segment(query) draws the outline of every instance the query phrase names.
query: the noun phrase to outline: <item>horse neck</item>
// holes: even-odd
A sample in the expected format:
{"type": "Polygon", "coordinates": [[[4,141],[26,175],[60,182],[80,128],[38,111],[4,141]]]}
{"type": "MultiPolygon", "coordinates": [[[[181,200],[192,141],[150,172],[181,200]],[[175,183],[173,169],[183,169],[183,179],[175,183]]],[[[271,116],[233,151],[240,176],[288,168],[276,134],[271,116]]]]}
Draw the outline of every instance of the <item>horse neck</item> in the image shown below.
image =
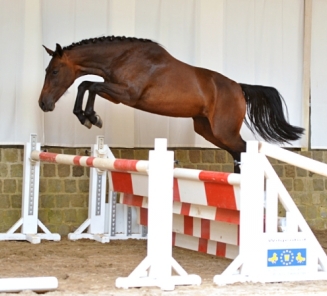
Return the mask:
{"type": "Polygon", "coordinates": [[[104,78],[107,74],[106,68],[110,65],[113,59],[120,54],[118,50],[110,46],[104,46],[100,44],[97,46],[96,44],[91,46],[80,46],[66,52],[66,54],[70,62],[75,66],[76,70],[76,78],[81,76],[91,74],[100,76],[104,78]]]}

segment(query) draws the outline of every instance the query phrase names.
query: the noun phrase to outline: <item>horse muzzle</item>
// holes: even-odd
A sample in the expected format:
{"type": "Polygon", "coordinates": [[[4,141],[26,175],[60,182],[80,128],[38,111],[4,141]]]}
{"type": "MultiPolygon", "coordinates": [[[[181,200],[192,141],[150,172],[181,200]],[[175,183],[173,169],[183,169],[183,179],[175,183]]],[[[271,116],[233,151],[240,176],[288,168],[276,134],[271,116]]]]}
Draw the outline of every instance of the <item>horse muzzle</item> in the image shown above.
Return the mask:
{"type": "Polygon", "coordinates": [[[55,107],[55,104],[51,102],[44,102],[44,101],[40,99],[39,101],[39,105],[41,109],[45,112],[53,111],[55,107]]]}

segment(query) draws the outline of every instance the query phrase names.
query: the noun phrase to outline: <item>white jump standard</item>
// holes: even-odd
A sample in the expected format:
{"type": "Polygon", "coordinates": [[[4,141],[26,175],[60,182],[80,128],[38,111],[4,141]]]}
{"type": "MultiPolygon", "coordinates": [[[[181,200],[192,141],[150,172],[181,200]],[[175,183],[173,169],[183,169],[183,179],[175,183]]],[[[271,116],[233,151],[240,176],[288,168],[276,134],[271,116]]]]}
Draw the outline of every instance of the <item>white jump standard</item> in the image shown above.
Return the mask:
{"type": "MultiPolygon", "coordinates": [[[[106,186],[107,170],[100,170],[95,168],[91,168],[90,171],[89,199],[88,214],[88,218],[72,233],[68,233],[68,239],[72,240],[85,239],[90,239],[105,243],[110,241],[110,234],[105,230],[106,210],[105,199],[106,201],[106,186]]],[[[91,150],[93,157],[106,158],[115,159],[111,152],[108,146],[104,144],[104,136],[97,136],[97,143],[93,145],[91,150]]]]}
{"type": "Polygon", "coordinates": [[[196,275],[188,275],[186,271],[182,268],[172,256],[172,213],[173,191],[173,175],[174,155],[172,151],[167,151],[167,139],[156,139],[155,144],[155,150],[149,152],[149,169],[142,172],[148,172],[149,177],[148,186],[149,207],[148,226],[147,256],[131,274],[126,278],[118,278],[115,286],[123,288],[146,286],[158,286],[164,290],[173,290],[176,285],[201,285],[201,278],[196,275]],[[179,275],[172,277],[172,269],[179,275]]]}
{"type": "Polygon", "coordinates": [[[51,233],[46,227],[38,218],[39,187],[40,162],[32,161],[30,157],[32,151],[36,150],[40,150],[40,143],[37,143],[35,134],[32,134],[30,138],[30,142],[25,144],[24,155],[23,182],[22,203],[21,218],[5,233],[0,233],[0,240],[26,240],[34,244],[39,243],[42,239],[47,240],[60,241],[60,235],[58,234],[51,233]],[[38,227],[44,231],[44,233],[37,233],[38,227]],[[21,231],[19,234],[15,232],[21,227],[21,231]]]}
{"type": "Polygon", "coordinates": [[[241,163],[241,202],[240,223],[241,227],[240,238],[240,254],[223,273],[214,277],[214,282],[220,285],[231,283],[248,281],[255,282],[276,282],[318,280],[327,279],[327,256],[317,240],[291,197],[278,177],[265,155],[267,151],[269,156],[304,168],[327,176],[327,165],[320,163],[316,166],[317,162],[275,146],[265,143],[250,141],[247,145],[247,152],[242,154],[241,163]],[[285,222],[286,228],[283,232],[278,231],[277,223],[278,217],[278,201],[282,204],[286,212],[285,222]],[[264,183],[266,187],[266,209],[262,206],[264,183]]]}

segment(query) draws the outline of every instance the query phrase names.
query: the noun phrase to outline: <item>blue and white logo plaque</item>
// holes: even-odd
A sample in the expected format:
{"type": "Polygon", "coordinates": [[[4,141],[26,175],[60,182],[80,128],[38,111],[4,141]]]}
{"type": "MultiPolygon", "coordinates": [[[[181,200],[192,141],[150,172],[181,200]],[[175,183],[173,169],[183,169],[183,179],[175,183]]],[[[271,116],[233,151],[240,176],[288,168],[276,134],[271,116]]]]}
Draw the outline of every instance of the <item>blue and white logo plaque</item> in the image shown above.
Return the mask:
{"type": "Polygon", "coordinates": [[[287,248],[289,249],[268,249],[267,252],[267,267],[278,267],[299,266],[306,266],[307,262],[307,251],[305,248],[297,249],[287,248]]]}

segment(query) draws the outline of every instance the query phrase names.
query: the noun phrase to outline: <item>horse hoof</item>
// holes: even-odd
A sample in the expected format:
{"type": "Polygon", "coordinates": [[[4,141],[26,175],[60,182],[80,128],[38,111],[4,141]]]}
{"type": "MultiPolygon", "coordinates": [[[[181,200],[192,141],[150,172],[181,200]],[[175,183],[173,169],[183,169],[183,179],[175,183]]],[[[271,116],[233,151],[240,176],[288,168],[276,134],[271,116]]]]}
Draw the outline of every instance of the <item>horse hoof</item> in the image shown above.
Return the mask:
{"type": "Polygon", "coordinates": [[[97,120],[95,124],[94,125],[100,128],[102,128],[103,122],[99,115],[96,115],[97,120]]]}
{"type": "Polygon", "coordinates": [[[92,127],[92,123],[87,119],[85,119],[84,126],[85,126],[89,129],[92,127]]]}

